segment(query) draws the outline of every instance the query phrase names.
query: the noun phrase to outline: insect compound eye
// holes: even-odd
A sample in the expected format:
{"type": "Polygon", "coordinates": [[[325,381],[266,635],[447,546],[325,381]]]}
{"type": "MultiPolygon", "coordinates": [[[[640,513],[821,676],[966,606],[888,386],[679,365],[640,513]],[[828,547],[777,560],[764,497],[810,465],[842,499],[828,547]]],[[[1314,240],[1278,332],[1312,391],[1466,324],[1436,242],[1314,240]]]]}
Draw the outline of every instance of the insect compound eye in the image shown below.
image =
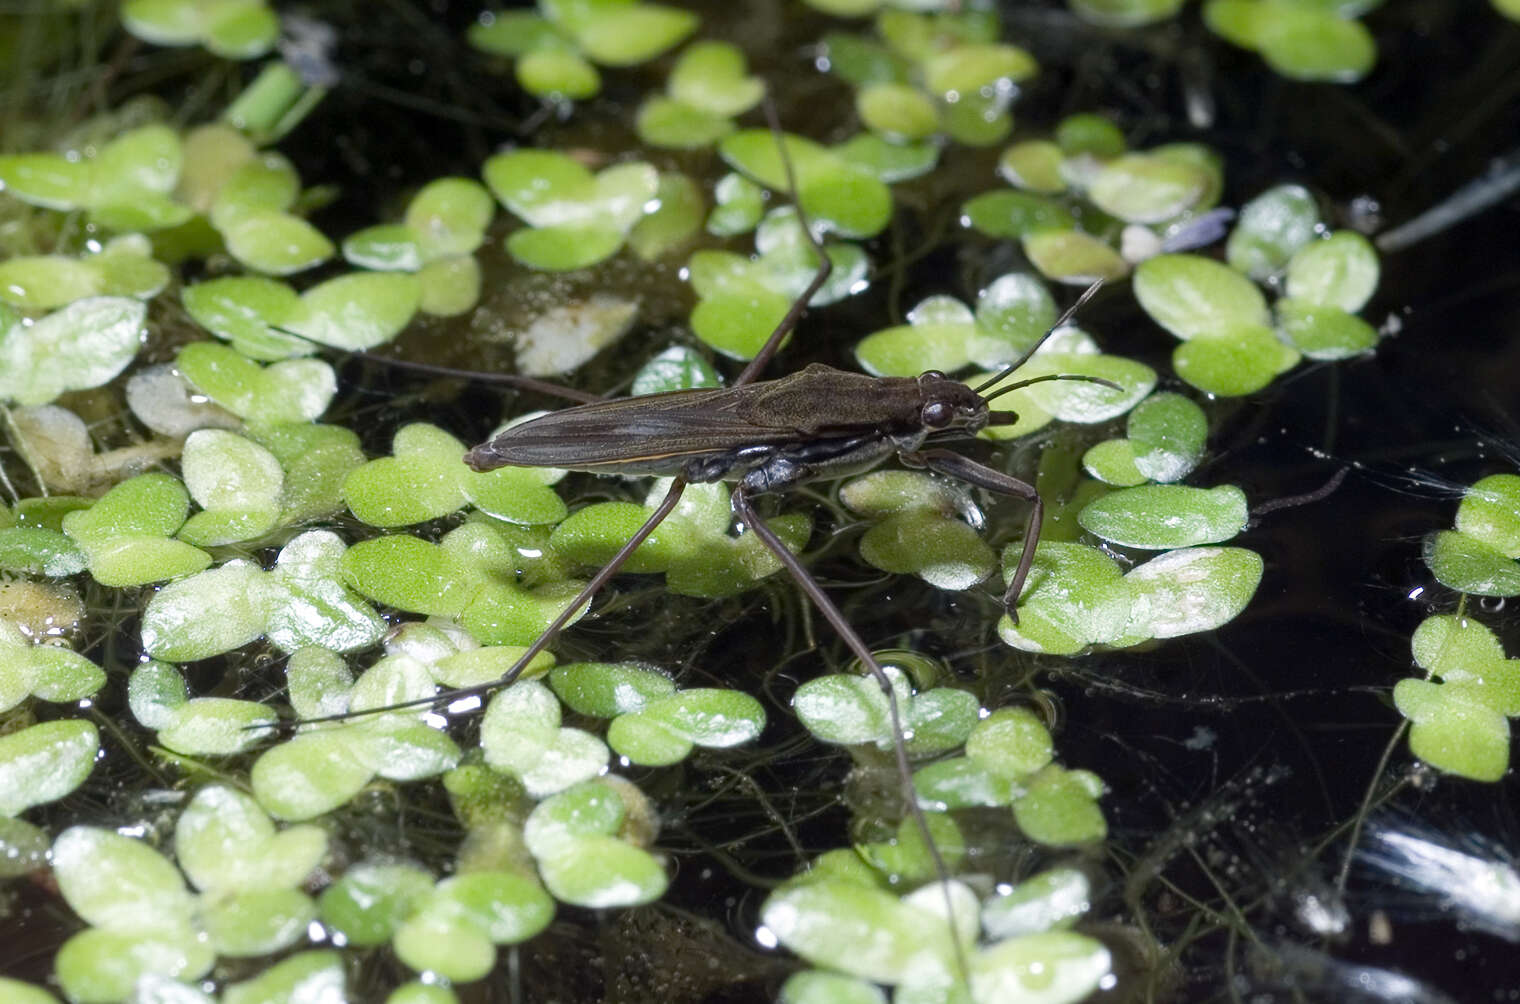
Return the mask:
{"type": "Polygon", "coordinates": [[[950,424],[954,416],[954,408],[948,403],[941,401],[931,401],[923,406],[921,413],[921,422],[926,426],[932,428],[943,428],[950,424]]]}

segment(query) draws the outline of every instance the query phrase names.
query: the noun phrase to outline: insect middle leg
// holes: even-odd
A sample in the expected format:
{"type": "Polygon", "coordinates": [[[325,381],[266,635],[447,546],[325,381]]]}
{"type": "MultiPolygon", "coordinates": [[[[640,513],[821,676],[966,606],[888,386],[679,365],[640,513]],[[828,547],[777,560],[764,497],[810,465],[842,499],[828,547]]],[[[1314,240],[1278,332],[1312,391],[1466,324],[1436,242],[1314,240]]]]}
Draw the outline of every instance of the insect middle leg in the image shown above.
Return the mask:
{"type": "Polygon", "coordinates": [[[1031,508],[1019,561],[1005,591],[1003,603],[1013,624],[1018,624],[1017,601],[1031,568],[1044,515],[1043,501],[1035,487],[1021,480],[968,459],[950,450],[935,448],[912,452],[899,453],[900,459],[909,466],[923,467],[995,493],[1022,499],[1031,503],[1031,508]]]}
{"type": "Polygon", "coordinates": [[[797,557],[763,521],[756,511],[742,482],[732,492],[732,506],[740,522],[769,548],[882,689],[887,701],[889,723],[893,734],[893,748],[906,806],[928,850],[941,881],[948,881],[949,874],[918,800],[906,751],[903,726],[897,700],[889,677],[867,645],[797,557]]]}

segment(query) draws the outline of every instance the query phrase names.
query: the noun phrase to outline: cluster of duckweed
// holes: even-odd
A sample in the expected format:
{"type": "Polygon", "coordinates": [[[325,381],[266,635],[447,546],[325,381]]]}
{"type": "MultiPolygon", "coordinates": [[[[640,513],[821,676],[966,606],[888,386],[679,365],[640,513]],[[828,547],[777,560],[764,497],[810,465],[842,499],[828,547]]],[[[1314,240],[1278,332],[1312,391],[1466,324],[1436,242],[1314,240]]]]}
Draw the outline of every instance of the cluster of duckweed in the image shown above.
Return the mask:
{"type": "MultiPolygon", "coordinates": [[[[480,177],[430,179],[392,222],[333,239],[306,218],[323,200],[267,142],[299,101],[184,129],[153,121],[56,151],[0,156],[0,197],[85,226],[87,235],[0,262],[0,393],[8,435],[37,492],[0,507],[0,570],[45,590],[46,612],[0,618],[0,837],[7,876],[46,869],[83,926],[56,952],[51,986],[72,1001],[318,1001],[342,996],[361,953],[383,946],[415,976],[387,988],[390,1002],[444,1002],[497,967],[498,950],[539,936],[562,906],[605,909],[647,905],[667,891],[657,796],[619,774],[755,742],[767,727],[766,709],[744,689],[688,686],[674,667],[536,658],[518,682],[488,698],[475,737],[426,706],[437,693],[498,680],[663,496],[571,506],[561,470],[470,470],[460,438],[427,422],[400,427],[388,456],[366,457],[355,430],[323,422],[339,384],[320,347],[356,352],[388,343],[417,318],[467,315],[482,296],[481,250],[497,239],[494,196],[516,219],[502,247],[521,268],[574,273],[621,255],[686,269],[695,342],[727,358],[750,359],[818,265],[793,201],[826,244],[835,272],[810,303],[820,308],[866,290],[902,184],[930,176],[949,147],[1002,145],[999,188],[964,203],[966,225],[1019,246],[1029,266],[990,281],[972,306],[937,292],[854,347],[861,367],[881,376],[940,369],[978,385],[1033,347],[1058,313],[1046,285],[1131,276],[1143,312],[1177,338],[1173,383],[1073,324],[1051,336],[1006,381],[1069,375],[1000,395],[993,407],[1019,415],[987,438],[1006,442],[1062,422],[1091,432],[1045,451],[1050,508],[1018,612],[987,625],[1015,650],[1069,656],[1146,645],[1228,624],[1254,597],[1264,562],[1232,541],[1250,519],[1240,487],[1186,485],[1207,449],[1209,401],[1260,391],[1304,358],[1335,361],[1376,350],[1377,332],[1357,316],[1377,287],[1378,257],[1362,237],[1326,228],[1303,188],[1274,187],[1243,207],[1220,260],[1208,252],[1224,181],[1218,155],[1196,143],[1132,151],[1118,124],[1093,114],[1067,117],[1049,137],[1014,129],[1013,103],[1038,66],[985,9],[921,14],[866,2],[815,3],[836,16],[876,15],[873,36],[838,29],[820,42],[819,65],[852,86],[861,132],[828,143],[737,124],[766,91],[733,44],[697,38],[672,57],[662,91],[644,98],[634,128],[650,148],[715,149],[727,173],[665,170],[652,158],[589,163],[584,151],[518,148],[487,159],[480,177]],[[159,763],[168,813],[64,827],[34,812],[85,785],[112,739],[94,708],[113,687],[159,763]],[[347,811],[374,792],[445,801],[459,843],[428,863],[333,850],[347,811]],[[120,673],[75,650],[79,585],[135,608],[137,665],[120,673]],[[210,686],[197,663],[253,652],[278,652],[286,693],[276,701],[210,686]],[[147,442],[99,452],[80,413],[83,390],[123,399],[147,442]],[[196,326],[166,366],[143,358],[176,312],[196,326]],[[311,724],[279,729],[283,710],[311,724]]],[[[856,1000],[1069,1002],[1114,984],[1112,948],[1083,926],[1106,830],[1101,777],[1057,762],[1051,717],[1022,702],[987,702],[910,652],[886,661],[931,846],[900,803],[858,825],[763,900],[758,937],[809,962],[780,991],[790,1004],[856,1000]],[[1028,847],[1023,868],[992,874],[993,844],[1028,847]]],[[[696,15],[649,2],[541,2],[538,12],[496,12],[468,33],[473,46],[511,58],[520,85],[568,114],[620,70],[672,52],[701,28],[696,15]]],[[[1023,543],[992,538],[970,492],[917,472],[883,471],[841,487],[864,563],[953,594],[1013,574],[1023,543]]],[[[1446,771],[1493,780],[1506,769],[1514,674],[1492,634],[1461,614],[1427,620],[1413,646],[1434,680],[1405,680],[1394,692],[1416,755],[1446,771]]],[[[697,485],[626,566],[678,595],[720,599],[747,593],[781,567],[752,533],[736,533],[726,486],[697,485]]],[[[1513,478],[1480,481],[1426,554],[1438,580],[1466,594],[1519,595],[1513,478]]],[[[862,774],[880,771],[895,742],[885,693],[863,673],[824,674],[796,688],[790,708],[814,739],[844,747],[862,774]]],[[[261,3],[127,3],[122,23],[142,40],[250,59],[273,44],[273,15],[261,3]]],[[[1371,53],[1299,51],[1310,4],[1214,0],[1207,23],[1293,76],[1349,80],[1370,65],[1371,53]]],[[[718,384],[702,350],[674,344],[638,370],[634,394],[718,384]]],[[[627,330],[637,306],[594,309],[546,372],[563,373],[627,330]]],[[[1175,13],[1177,3],[1072,3],[1104,25],[1136,25],[1175,13]]],[[[814,516],[793,503],[769,525],[798,554],[813,540],[814,516]]],[[[1312,13],[1355,40],[1363,3],[1312,13]]],[[[14,1000],[50,1000],[49,990],[2,979],[14,1000]]]]}

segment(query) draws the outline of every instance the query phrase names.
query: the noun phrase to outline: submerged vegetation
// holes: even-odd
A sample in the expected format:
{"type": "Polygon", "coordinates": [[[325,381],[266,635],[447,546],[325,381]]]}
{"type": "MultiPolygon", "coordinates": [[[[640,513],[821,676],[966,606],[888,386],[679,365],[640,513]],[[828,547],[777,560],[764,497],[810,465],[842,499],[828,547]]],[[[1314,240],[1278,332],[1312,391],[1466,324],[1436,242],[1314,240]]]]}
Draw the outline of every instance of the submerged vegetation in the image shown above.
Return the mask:
{"type": "MultiPolygon", "coordinates": [[[[722,12],[624,0],[542,0],[535,10],[431,13],[405,4],[334,6],[329,25],[253,0],[75,0],[0,15],[6,125],[0,166],[0,913],[0,996],[38,1002],[613,1000],[1063,1004],[1082,1000],[1317,999],[1356,987],[1414,987],[1400,999],[1475,998],[1507,951],[1475,938],[1520,939],[1517,849],[1446,827],[1411,796],[1512,801],[1508,719],[1520,714],[1520,659],[1502,600],[1520,594],[1520,457],[1469,433],[1423,454],[1383,403],[1357,414],[1342,402],[1415,342],[1422,372],[1444,349],[1416,331],[1435,297],[1379,246],[1376,192],[1408,217],[1411,177],[1358,149],[1395,126],[1324,138],[1295,115],[1275,124],[1325,161],[1247,143],[1251,95],[1336,109],[1372,86],[1396,90],[1419,33],[1374,2],[1089,0],[1011,7],[831,0],[722,12]],[[1016,610],[1001,603],[1021,558],[1026,507],[919,470],[882,469],[765,500],[764,522],[833,594],[886,668],[879,683],[814,618],[757,533],[736,526],[728,485],[695,484],[596,602],[510,686],[494,687],[656,508],[671,482],[466,465],[465,450],[555,404],[552,382],[485,395],[467,387],[460,366],[562,381],[573,397],[723,386],[809,292],[809,311],[766,375],[821,361],[891,378],[937,370],[987,390],[999,421],[961,449],[1037,486],[1047,508],[1016,610]],[[1423,908],[1453,945],[1449,958],[1391,961],[1388,927],[1423,908]],[[1380,527],[1399,573],[1315,564],[1354,535],[1339,519],[1380,527]],[[427,53],[404,87],[344,38],[365,31],[427,53]],[[1375,735],[1350,755],[1315,741],[1314,731],[1375,735]],[[1388,501],[1409,488],[1437,499],[1414,521],[1388,501]],[[1097,279],[1099,296],[1054,333],[1062,305],[1097,279]],[[1424,896],[1407,915],[1375,898],[1395,888],[1424,896]],[[817,290],[819,239],[833,270],[817,290]]],[[[1460,14],[1495,66],[1520,52],[1512,3],[1460,14]]],[[[1503,121],[1516,96],[1503,74],[1459,141],[1503,121]]],[[[1517,262],[1482,262],[1502,283],[1517,262]]]]}

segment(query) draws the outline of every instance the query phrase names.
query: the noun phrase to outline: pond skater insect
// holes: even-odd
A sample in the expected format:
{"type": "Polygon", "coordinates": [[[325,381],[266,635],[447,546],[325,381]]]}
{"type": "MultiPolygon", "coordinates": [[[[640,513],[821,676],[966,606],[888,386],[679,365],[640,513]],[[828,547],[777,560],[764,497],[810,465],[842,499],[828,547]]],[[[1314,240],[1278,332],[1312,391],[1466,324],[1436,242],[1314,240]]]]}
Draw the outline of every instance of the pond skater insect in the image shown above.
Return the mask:
{"type": "Polygon", "coordinates": [[[969,438],[988,426],[1015,423],[1014,412],[994,412],[988,404],[999,395],[1031,384],[1056,379],[1080,380],[1122,390],[1107,380],[1083,376],[1047,375],[994,388],[1016,370],[1100,288],[1102,279],[1089,286],[1038,341],[1014,361],[975,388],[933,370],[911,377],[873,377],[817,364],[775,380],[757,379],[831,273],[829,259],[799,210],[799,221],[821,264],[812,279],[738,378],[729,387],[680,390],[636,397],[593,400],[519,424],[465,454],[466,463],[479,472],[506,466],[552,467],[599,474],[650,475],[674,478],[664,497],[641,526],[556,617],[501,678],[486,684],[444,691],[431,698],[363,711],[363,715],[417,705],[443,706],[510,685],[598,593],[676,507],[687,484],[733,481],[732,506],[737,522],[766,545],[884,691],[904,800],[943,880],[949,878],[914,792],[899,708],[889,678],[872,651],[800,561],[758,515],[752,497],[818,481],[835,480],[869,470],[895,456],[905,466],[927,470],[1031,504],[1021,554],[1003,597],[1008,613],[1017,621],[1016,601],[1029,574],[1044,508],[1034,486],[934,444],[946,439],[969,438]]]}

